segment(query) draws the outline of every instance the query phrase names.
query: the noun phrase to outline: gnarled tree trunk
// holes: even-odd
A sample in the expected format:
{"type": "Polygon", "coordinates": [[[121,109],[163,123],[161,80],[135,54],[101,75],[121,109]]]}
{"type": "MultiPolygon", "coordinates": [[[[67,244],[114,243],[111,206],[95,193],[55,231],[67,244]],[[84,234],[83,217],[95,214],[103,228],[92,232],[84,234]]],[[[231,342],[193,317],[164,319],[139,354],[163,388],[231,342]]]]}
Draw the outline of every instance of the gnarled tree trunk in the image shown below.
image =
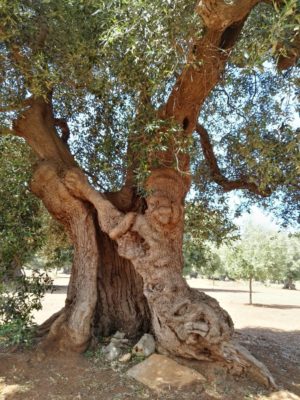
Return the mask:
{"type": "Polygon", "coordinates": [[[70,169],[67,173],[64,180],[65,184],[74,196],[90,202],[96,208],[100,227],[112,239],[118,243],[118,251],[121,256],[131,261],[135,269],[143,279],[143,290],[150,309],[152,330],[156,338],[159,351],[181,357],[202,360],[221,361],[227,364],[229,368],[239,372],[246,370],[250,371],[267,385],[274,383],[271,376],[264,366],[256,360],[243,348],[234,344],[232,340],[233,332],[233,323],[227,312],[221,308],[216,300],[194,289],[189,288],[182,276],[183,201],[186,193],[188,179],[169,167],[153,170],[147,181],[147,208],[144,214],[131,212],[125,214],[116,209],[110,202],[92,188],[85,177],[79,169],[70,169]]]}

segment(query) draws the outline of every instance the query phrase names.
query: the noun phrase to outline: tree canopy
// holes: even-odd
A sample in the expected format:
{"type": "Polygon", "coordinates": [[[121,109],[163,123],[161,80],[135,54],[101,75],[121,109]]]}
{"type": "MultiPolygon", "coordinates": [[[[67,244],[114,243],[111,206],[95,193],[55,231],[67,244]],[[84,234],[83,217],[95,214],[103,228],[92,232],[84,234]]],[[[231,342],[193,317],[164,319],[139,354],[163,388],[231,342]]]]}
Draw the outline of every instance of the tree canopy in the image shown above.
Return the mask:
{"type": "MultiPolygon", "coordinates": [[[[39,1],[1,1],[0,62],[1,80],[0,97],[2,134],[9,130],[16,110],[25,106],[28,95],[43,95],[52,90],[57,126],[62,135],[71,136],[69,144],[77,160],[89,174],[93,184],[102,189],[117,190],[124,182],[127,165],[133,162],[127,156],[127,140],[131,137],[133,152],[139,155],[133,166],[139,184],[150,170],[149,155],[164,149],[177,128],[175,121],[163,120],[159,114],[159,109],[169,95],[176,79],[189,64],[196,70],[203,60],[188,56],[191,44],[203,36],[206,28],[195,12],[194,3],[183,0],[174,2],[124,1],[63,1],[51,0],[39,1]]],[[[298,217],[299,183],[298,179],[299,133],[297,118],[299,111],[299,69],[293,66],[297,60],[299,29],[299,13],[297,0],[287,0],[271,4],[261,3],[256,6],[248,19],[221,79],[206,101],[200,115],[200,122],[207,128],[195,131],[195,139],[187,141],[179,137],[175,141],[175,151],[188,151],[192,156],[193,164],[194,188],[199,199],[216,207],[224,202],[224,191],[240,189],[254,201],[258,201],[258,194],[263,194],[265,202],[277,209],[287,219],[295,221],[298,217]],[[284,61],[290,60],[291,66],[287,71],[277,73],[284,61]]]]}

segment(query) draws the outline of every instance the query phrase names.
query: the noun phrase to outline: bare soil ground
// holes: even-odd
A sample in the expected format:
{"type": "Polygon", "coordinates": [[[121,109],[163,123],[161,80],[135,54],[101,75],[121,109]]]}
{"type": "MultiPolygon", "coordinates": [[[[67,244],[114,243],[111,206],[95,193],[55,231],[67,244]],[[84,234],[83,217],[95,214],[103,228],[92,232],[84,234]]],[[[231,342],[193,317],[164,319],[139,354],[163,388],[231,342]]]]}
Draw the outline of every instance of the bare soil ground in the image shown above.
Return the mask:
{"type": "MultiPolygon", "coordinates": [[[[248,306],[248,289],[245,283],[212,281],[197,279],[191,279],[188,284],[204,291],[217,299],[220,303],[231,315],[235,323],[237,339],[268,367],[280,388],[278,391],[269,392],[247,377],[232,377],[216,365],[201,363],[189,363],[207,378],[207,383],[185,388],[181,391],[170,390],[164,393],[156,393],[127,377],[125,371],[138,360],[134,360],[125,365],[118,363],[109,364],[103,360],[100,349],[93,354],[89,352],[83,356],[65,356],[59,355],[41,360],[33,351],[0,352],[0,400],[73,400],[77,399],[88,400],[138,400],[142,399],[159,400],[203,400],[217,399],[230,400],[248,400],[252,399],[291,400],[300,399],[300,291],[291,291],[283,290],[278,286],[266,287],[260,284],[254,285],[253,306],[248,306]]],[[[67,283],[67,276],[60,276],[55,280],[56,292],[46,295],[43,310],[36,315],[37,322],[41,322],[63,306],[67,283]]]]}

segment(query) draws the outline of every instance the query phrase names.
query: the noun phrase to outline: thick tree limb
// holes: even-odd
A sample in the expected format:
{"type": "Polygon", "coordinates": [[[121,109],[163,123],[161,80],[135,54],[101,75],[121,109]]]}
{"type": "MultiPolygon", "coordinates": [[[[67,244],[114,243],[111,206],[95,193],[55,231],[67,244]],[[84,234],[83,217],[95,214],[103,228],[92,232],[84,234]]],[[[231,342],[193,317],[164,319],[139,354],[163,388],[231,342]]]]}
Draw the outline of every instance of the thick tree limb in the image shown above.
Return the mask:
{"type": "Polygon", "coordinates": [[[183,128],[186,133],[192,133],[195,127],[201,107],[208,95],[218,82],[230,55],[231,51],[237,40],[247,18],[251,10],[260,0],[240,0],[239,2],[233,1],[232,4],[227,4],[222,0],[201,0],[197,6],[196,11],[202,19],[204,23],[204,35],[199,39],[195,39],[191,45],[188,57],[188,63],[178,78],[162,112],[162,117],[173,118],[178,122],[182,124],[183,128]]]}
{"type": "MultiPolygon", "coordinates": [[[[56,124],[55,119],[53,114],[51,93],[49,93],[47,100],[41,97],[28,99],[28,106],[19,116],[13,123],[13,129],[16,135],[24,137],[33,150],[41,160],[54,160],[61,163],[66,166],[75,166],[76,163],[68,148],[61,138],[59,137],[55,128],[56,124]]],[[[67,128],[64,126],[65,132],[67,128]]]]}
{"type": "Polygon", "coordinates": [[[205,159],[211,173],[211,177],[213,181],[222,186],[225,192],[238,189],[244,189],[248,190],[253,193],[264,197],[268,197],[272,192],[268,189],[264,191],[260,190],[258,186],[253,182],[249,182],[248,178],[239,179],[235,180],[230,180],[225,177],[222,173],[218,165],[216,157],[214,153],[213,149],[207,130],[201,125],[197,124],[196,130],[200,137],[200,141],[205,159]]]}
{"type": "MultiPolygon", "coordinates": [[[[234,0],[226,2],[223,0],[200,0],[196,8],[196,11],[203,21],[204,27],[204,33],[202,37],[193,41],[190,48],[187,65],[179,76],[167,101],[164,107],[161,111],[161,118],[173,118],[183,126],[183,130],[187,133],[191,133],[195,128],[199,113],[203,103],[220,79],[221,74],[224,70],[230,54],[251,11],[257,4],[263,2],[263,0],[234,0]]],[[[300,54],[300,46],[297,36],[286,55],[279,56],[278,63],[278,69],[285,69],[297,62],[300,54]]]]}

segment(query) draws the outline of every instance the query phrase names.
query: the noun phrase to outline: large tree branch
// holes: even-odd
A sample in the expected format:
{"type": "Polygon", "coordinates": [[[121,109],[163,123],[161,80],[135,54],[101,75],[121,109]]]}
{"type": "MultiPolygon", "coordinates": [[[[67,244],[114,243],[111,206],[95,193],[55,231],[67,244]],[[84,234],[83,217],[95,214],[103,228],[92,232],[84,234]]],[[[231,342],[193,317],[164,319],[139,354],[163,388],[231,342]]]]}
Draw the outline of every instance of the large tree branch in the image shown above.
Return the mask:
{"type": "Polygon", "coordinates": [[[244,189],[248,190],[253,193],[260,196],[267,197],[271,195],[271,190],[267,189],[263,191],[253,182],[250,182],[248,177],[243,177],[242,179],[230,180],[225,177],[222,173],[220,169],[215,155],[213,149],[207,130],[201,125],[197,124],[196,130],[199,135],[204,157],[207,164],[209,168],[212,180],[218,184],[223,188],[225,192],[238,189],[244,189]]]}
{"type": "MultiPolygon", "coordinates": [[[[202,37],[193,41],[190,47],[187,64],[178,78],[169,97],[165,106],[161,111],[161,117],[173,118],[182,125],[185,132],[190,133],[194,130],[202,104],[219,81],[221,75],[224,70],[230,54],[238,39],[241,31],[252,9],[259,3],[265,0],[234,0],[226,2],[223,0],[200,0],[196,8],[196,12],[202,20],[204,25],[204,33],[202,37]]],[[[300,46],[297,35],[286,55],[281,55],[278,60],[278,69],[285,69],[297,62],[300,52],[300,46]]],[[[282,1],[278,0],[277,4],[281,5],[282,1]]]]}
{"type": "Polygon", "coordinates": [[[25,138],[29,145],[41,160],[55,161],[66,166],[75,166],[76,163],[68,148],[61,138],[58,135],[55,127],[57,123],[54,117],[52,107],[52,96],[50,92],[46,99],[42,97],[37,98],[33,97],[27,100],[27,106],[24,111],[20,113],[17,119],[13,123],[13,129],[15,134],[24,138],[25,138]]]}
{"type": "Polygon", "coordinates": [[[251,10],[260,0],[244,0],[234,1],[228,4],[220,0],[201,0],[198,4],[196,11],[202,19],[204,23],[204,35],[199,39],[195,39],[190,48],[187,65],[178,78],[162,112],[162,117],[173,118],[182,125],[186,133],[192,133],[195,128],[201,106],[212,90],[219,81],[221,75],[224,70],[232,49],[238,39],[240,33],[251,10]]]}

